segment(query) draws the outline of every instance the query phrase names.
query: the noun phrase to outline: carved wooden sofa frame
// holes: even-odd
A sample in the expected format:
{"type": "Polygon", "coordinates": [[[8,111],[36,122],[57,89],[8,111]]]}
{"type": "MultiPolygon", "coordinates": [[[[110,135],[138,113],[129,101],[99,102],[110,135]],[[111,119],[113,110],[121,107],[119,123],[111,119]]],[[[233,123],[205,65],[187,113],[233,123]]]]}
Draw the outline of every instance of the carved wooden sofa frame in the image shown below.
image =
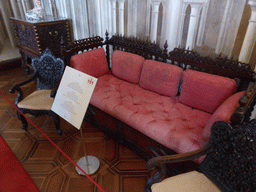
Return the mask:
{"type": "MultiPolygon", "coordinates": [[[[248,64],[241,63],[237,61],[220,58],[212,59],[208,57],[201,57],[193,51],[185,50],[180,48],[176,48],[170,52],[167,51],[168,46],[166,42],[162,50],[157,44],[137,39],[132,37],[130,38],[114,35],[109,39],[107,31],[105,41],[99,36],[76,40],[66,47],[63,38],[61,41],[61,55],[66,65],[70,65],[70,58],[77,53],[94,49],[101,47],[105,48],[107,60],[110,68],[111,68],[111,53],[115,50],[120,50],[137,54],[142,56],[146,59],[152,59],[158,61],[167,62],[185,69],[190,68],[195,70],[232,78],[237,79],[238,83],[238,91],[247,90],[244,96],[240,100],[240,107],[237,108],[231,119],[231,125],[237,125],[249,121],[253,108],[255,104],[256,88],[254,76],[255,74],[248,64]]],[[[89,121],[110,137],[131,148],[144,158],[149,159],[153,157],[157,154],[156,149],[160,149],[166,154],[175,154],[173,151],[146,136],[106,113],[95,107],[90,105],[88,112],[84,118],[89,121]]],[[[191,166],[197,166],[197,164],[191,161],[191,166]]]]}

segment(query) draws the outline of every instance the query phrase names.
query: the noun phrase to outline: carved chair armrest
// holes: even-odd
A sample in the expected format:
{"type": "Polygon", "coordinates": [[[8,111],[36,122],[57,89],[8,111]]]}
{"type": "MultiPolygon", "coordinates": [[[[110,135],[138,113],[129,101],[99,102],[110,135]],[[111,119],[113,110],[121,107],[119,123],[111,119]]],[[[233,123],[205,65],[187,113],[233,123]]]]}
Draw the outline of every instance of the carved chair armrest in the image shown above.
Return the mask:
{"type": "Polygon", "coordinates": [[[27,80],[23,82],[17,84],[10,88],[9,92],[13,94],[16,90],[18,92],[17,95],[15,102],[16,106],[23,98],[23,93],[20,87],[24,85],[29,83],[30,82],[31,82],[36,79],[37,75],[37,72],[35,73],[27,80]]]}
{"type": "Polygon", "coordinates": [[[207,154],[207,153],[210,148],[211,144],[209,143],[202,148],[195,151],[189,152],[190,153],[172,155],[162,156],[155,157],[149,160],[147,163],[148,168],[151,170],[155,169],[157,166],[159,169],[159,171],[154,175],[147,180],[145,187],[145,191],[147,192],[151,192],[151,186],[155,183],[162,181],[166,175],[167,171],[166,165],[164,164],[171,163],[175,163],[179,162],[188,161],[199,157],[207,154]]]}
{"type": "Polygon", "coordinates": [[[194,151],[182,154],[178,154],[172,155],[163,156],[155,157],[149,160],[147,163],[148,168],[151,170],[157,167],[162,164],[173,163],[181,162],[186,161],[192,160],[197,158],[206,154],[210,147],[210,143],[207,143],[204,147],[194,151]]]}

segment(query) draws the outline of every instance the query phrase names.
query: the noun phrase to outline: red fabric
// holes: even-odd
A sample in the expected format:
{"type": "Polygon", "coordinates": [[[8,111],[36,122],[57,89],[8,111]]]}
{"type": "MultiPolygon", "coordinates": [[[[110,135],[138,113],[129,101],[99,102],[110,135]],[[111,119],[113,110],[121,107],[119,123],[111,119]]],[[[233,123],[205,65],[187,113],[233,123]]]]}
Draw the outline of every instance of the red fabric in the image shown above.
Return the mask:
{"type": "Polygon", "coordinates": [[[236,82],[232,79],[225,77],[219,76],[197,71],[191,70],[186,70],[183,74],[183,81],[179,101],[186,105],[211,113],[212,113],[229,97],[236,92],[237,86],[236,82]]]}
{"type": "Polygon", "coordinates": [[[184,153],[192,150],[201,148],[202,144],[201,137],[203,129],[210,118],[211,114],[187,106],[181,103],[175,98],[170,98],[142,88],[138,84],[133,84],[117,78],[112,75],[108,74],[99,78],[90,102],[93,105],[122,121],[144,134],[173,150],[179,153],[184,153]]]}
{"type": "Polygon", "coordinates": [[[108,64],[106,58],[105,52],[103,48],[99,48],[97,49],[96,49],[72,56],[70,60],[70,66],[80,71],[97,78],[107,73],[108,73],[109,69],[108,68],[108,64]]]}
{"type": "Polygon", "coordinates": [[[145,60],[143,64],[140,80],[139,85],[143,88],[150,90],[163,95],[174,97],[176,96],[178,91],[179,85],[183,71],[182,69],[174,65],[169,64],[152,60],[145,60]]]}
{"type": "Polygon", "coordinates": [[[228,98],[213,114],[206,125],[203,132],[202,137],[207,140],[210,138],[211,130],[213,124],[217,121],[224,121],[228,123],[230,123],[230,119],[236,108],[239,107],[239,103],[240,97],[241,99],[245,92],[246,91],[242,91],[242,92],[237,93],[228,98]]]}
{"type": "Polygon", "coordinates": [[[17,158],[8,146],[1,136],[0,137],[0,191],[3,192],[39,192],[39,190],[31,178],[22,166],[17,158]]]}
{"type": "Polygon", "coordinates": [[[112,54],[112,71],[113,75],[124,80],[128,81],[132,83],[136,83],[137,84],[139,82],[142,66],[144,59],[144,58],[138,55],[130,53],[117,50],[112,54]]]}

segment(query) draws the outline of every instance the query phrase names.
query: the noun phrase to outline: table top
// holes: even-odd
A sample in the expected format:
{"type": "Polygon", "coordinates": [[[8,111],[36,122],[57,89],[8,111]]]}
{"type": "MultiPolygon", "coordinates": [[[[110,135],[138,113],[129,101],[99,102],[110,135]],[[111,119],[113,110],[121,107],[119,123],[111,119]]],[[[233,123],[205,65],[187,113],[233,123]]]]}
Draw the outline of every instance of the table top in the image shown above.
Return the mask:
{"type": "Polygon", "coordinates": [[[45,16],[41,19],[38,21],[39,20],[33,21],[29,20],[25,17],[10,17],[11,19],[20,21],[30,23],[38,23],[49,22],[58,21],[67,20],[67,18],[60,17],[56,17],[48,15],[45,16]]]}

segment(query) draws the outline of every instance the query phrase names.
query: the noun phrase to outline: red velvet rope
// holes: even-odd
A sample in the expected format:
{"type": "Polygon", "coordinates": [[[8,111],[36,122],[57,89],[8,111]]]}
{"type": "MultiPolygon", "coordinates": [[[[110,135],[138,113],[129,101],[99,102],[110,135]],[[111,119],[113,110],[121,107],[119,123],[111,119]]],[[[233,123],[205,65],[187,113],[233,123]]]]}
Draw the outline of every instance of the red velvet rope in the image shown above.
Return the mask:
{"type": "Polygon", "coordinates": [[[29,122],[46,138],[62,153],[65,157],[79,169],[88,179],[92,182],[103,192],[105,192],[105,190],[92,179],[89,175],[84,172],[84,170],[79,167],[66,153],[65,155],[65,152],[60,149],[48,136],[37,127],[34,123],[19,110],[5,95],[0,91],[0,93],[14,108],[26,118],[28,122],[29,122]]]}

